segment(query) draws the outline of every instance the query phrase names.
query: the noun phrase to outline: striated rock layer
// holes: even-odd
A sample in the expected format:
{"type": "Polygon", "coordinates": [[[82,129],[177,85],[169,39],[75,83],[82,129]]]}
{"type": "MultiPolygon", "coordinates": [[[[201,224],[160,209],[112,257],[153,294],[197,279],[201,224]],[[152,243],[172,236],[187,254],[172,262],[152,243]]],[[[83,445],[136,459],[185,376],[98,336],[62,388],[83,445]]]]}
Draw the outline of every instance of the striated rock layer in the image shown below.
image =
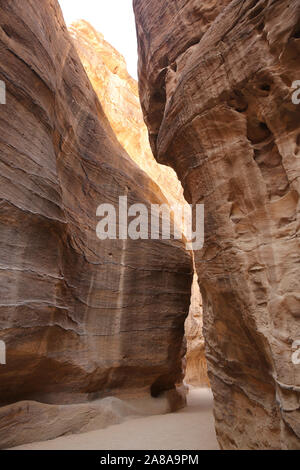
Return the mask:
{"type": "Polygon", "coordinates": [[[157,163],[153,156],[149,143],[147,128],[144,122],[139,97],[137,82],[129,75],[124,57],[104,39],[103,35],[95,30],[88,22],[82,20],[72,23],[69,29],[77,51],[89,78],[97,94],[106,115],[120,143],[134,161],[157,183],[170,204],[184,204],[183,189],[173,169],[157,163]]]}
{"type": "MultiPolygon", "coordinates": [[[[106,115],[120,143],[132,158],[159,186],[171,206],[175,204],[185,204],[182,187],[174,170],[167,166],[158,164],[154,158],[149,143],[147,128],[144,122],[139,98],[137,82],[128,74],[127,67],[124,57],[104,39],[103,35],[95,30],[86,20],[73,22],[69,30],[78,53],[90,80],[97,94],[106,115]]],[[[192,289],[192,295],[190,311],[185,327],[187,344],[186,382],[196,385],[208,385],[204,352],[204,341],[202,333],[202,312],[200,308],[200,294],[198,284],[194,281],[192,289]]],[[[182,227],[182,220],[176,219],[177,224],[182,227]]]]}
{"type": "MultiPolygon", "coordinates": [[[[144,122],[139,98],[137,82],[128,74],[127,67],[124,57],[104,39],[103,35],[95,30],[88,22],[81,20],[72,24],[69,29],[76,48],[89,78],[97,94],[105,112],[120,143],[132,158],[159,186],[171,206],[175,204],[185,204],[182,187],[174,170],[167,166],[158,164],[154,158],[149,143],[147,128],[144,122]]],[[[192,295],[190,311],[185,328],[187,344],[186,371],[185,381],[194,385],[208,385],[208,379],[206,371],[206,362],[204,352],[204,339],[202,333],[202,312],[200,308],[200,294],[198,284],[194,282],[192,288],[192,295]]],[[[182,227],[182,220],[176,219],[177,224],[182,227]]]]}
{"type": "Polygon", "coordinates": [[[230,1],[188,0],[134,0],[139,46],[139,72],[141,101],[153,151],[158,162],[168,164],[175,169],[183,185],[186,199],[193,203],[204,203],[206,211],[206,236],[204,249],[194,254],[204,306],[204,330],[210,379],[215,399],[215,414],[217,434],[222,449],[285,449],[300,448],[300,366],[292,361],[293,343],[300,338],[300,252],[299,248],[300,136],[299,126],[300,106],[293,104],[291,86],[294,80],[300,79],[299,53],[300,49],[300,5],[298,0],[234,0],[230,1]]]}
{"type": "MultiPolygon", "coordinates": [[[[185,318],[188,312],[192,274],[192,262],[182,242],[163,240],[99,240],[96,235],[96,209],[102,203],[110,203],[118,207],[118,196],[128,195],[128,203],[161,203],[165,201],[157,185],[133,163],[116,139],[74,48],[56,0],[20,2],[0,2],[0,79],[6,83],[8,104],[0,106],[1,147],[0,178],[0,241],[1,245],[0,268],[0,340],[7,344],[7,365],[0,365],[0,402],[3,406],[0,415],[0,434],[9,445],[21,443],[9,439],[18,427],[30,422],[30,409],[37,409],[41,418],[40,407],[20,404],[18,413],[14,404],[10,411],[8,405],[21,400],[34,400],[54,406],[82,402],[111,395],[128,397],[155,394],[171,389],[181,376],[181,348],[185,318]]],[[[58,432],[72,431],[71,423],[58,432]]],[[[30,431],[22,439],[30,441],[30,431]]],[[[57,407],[50,412],[56,416],[57,407]]]]}

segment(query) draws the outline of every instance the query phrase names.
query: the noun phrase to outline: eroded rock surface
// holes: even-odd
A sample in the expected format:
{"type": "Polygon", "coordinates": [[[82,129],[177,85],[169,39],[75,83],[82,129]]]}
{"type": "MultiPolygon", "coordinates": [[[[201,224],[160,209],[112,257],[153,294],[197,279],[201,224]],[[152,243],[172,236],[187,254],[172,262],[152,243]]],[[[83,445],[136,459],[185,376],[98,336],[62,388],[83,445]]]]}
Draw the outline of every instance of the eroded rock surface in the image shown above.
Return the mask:
{"type": "Polygon", "coordinates": [[[206,341],[209,375],[215,399],[215,415],[218,438],[223,449],[291,449],[300,447],[300,366],[292,362],[293,342],[300,339],[300,252],[299,248],[300,136],[299,128],[300,106],[292,103],[292,83],[300,78],[299,51],[300,4],[298,0],[234,0],[230,1],[166,0],[134,0],[139,46],[139,72],[141,101],[154,155],[159,162],[171,165],[176,171],[183,185],[186,198],[191,203],[204,203],[206,212],[206,235],[204,248],[195,255],[204,308],[204,332],[206,341]]]}
{"type": "Polygon", "coordinates": [[[89,22],[80,20],[73,23],[69,29],[75,46],[89,78],[97,94],[106,115],[120,143],[130,156],[159,186],[170,205],[177,204],[184,204],[183,189],[173,169],[157,163],[150,148],[147,128],[144,122],[139,97],[137,82],[129,75],[124,57],[112,46],[106,41],[101,33],[96,31],[89,22]]]}
{"type": "MultiPolygon", "coordinates": [[[[56,0],[43,1],[31,0],[25,3],[20,1],[0,2],[0,79],[6,83],[8,104],[0,106],[1,150],[0,177],[0,224],[1,259],[0,272],[0,337],[7,345],[7,365],[0,365],[0,403],[4,406],[23,400],[31,400],[56,405],[84,402],[107,396],[140,396],[173,388],[181,376],[181,347],[185,318],[188,312],[192,274],[192,263],[181,242],[140,240],[99,240],[96,235],[96,208],[103,203],[110,203],[118,207],[118,197],[128,195],[128,203],[160,203],[165,201],[157,185],[130,159],[117,140],[88,79],[70,38],[56,0]]],[[[19,422],[28,422],[28,415],[9,413],[7,406],[0,416],[1,435],[7,439],[19,422]]]]}
{"type": "MultiPolygon", "coordinates": [[[[160,187],[171,207],[174,204],[185,204],[182,187],[173,169],[164,165],[158,164],[154,158],[149,143],[147,128],[144,122],[139,98],[137,82],[128,74],[127,67],[124,57],[104,39],[103,35],[95,30],[91,24],[84,20],[75,21],[70,27],[69,30],[78,53],[90,80],[98,96],[107,117],[120,143],[132,158],[160,187]]],[[[186,374],[186,381],[195,385],[208,385],[204,352],[204,339],[202,333],[202,311],[200,307],[201,298],[197,281],[193,285],[190,313],[185,325],[187,343],[186,374]]],[[[182,227],[182,220],[176,219],[178,225],[182,227]]]]}
{"type": "MultiPolygon", "coordinates": [[[[98,96],[107,117],[120,143],[132,158],[160,187],[171,207],[174,204],[185,204],[182,187],[173,169],[164,165],[158,164],[154,158],[149,143],[147,128],[144,122],[139,98],[137,82],[128,74],[127,67],[124,57],[104,39],[103,35],[96,31],[86,20],[80,20],[75,22],[70,26],[69,30],[78,53],[90,80],[98,96]]],[[[200,307],[201,298],[197,282],[194,282],[189,316],[186,322],[187,355],[186,362],[186,381],[195,385],[208,385],[204,352],[204,339],[202,333],[202,311],[200,307]]],[[[176,223],[182,227],[182,219],[177,218],[176,223]]]]}

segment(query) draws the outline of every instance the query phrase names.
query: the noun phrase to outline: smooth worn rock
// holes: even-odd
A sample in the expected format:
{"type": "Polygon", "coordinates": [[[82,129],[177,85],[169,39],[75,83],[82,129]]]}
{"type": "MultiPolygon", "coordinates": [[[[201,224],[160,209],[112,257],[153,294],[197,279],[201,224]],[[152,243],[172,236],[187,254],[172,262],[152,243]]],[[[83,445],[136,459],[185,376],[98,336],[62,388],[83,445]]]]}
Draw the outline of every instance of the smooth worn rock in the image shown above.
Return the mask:
{"type": "Polygon", "coordinates": [[[300,366],[292,360],[293,344],[300,339],[299,304],[300,278],[299,222],[300,162],[299,156],[300,134],[299,130],[300,106],[292,102],[293,82],[300,79],[299,50],[300,9],[298,0],[234,0],[230,1],[188,0],[134,0],[139,46],[139,77],[141,102],[153,152],[158,162],[168,164],[175,169],[184,188],[185,197],[190,203],[205,203],[205,244],[203,250],[194,253],[204,306],[204,332],[209,373],[215,400],[216,429],[221,447],[227,449],[287,449],[300,448],[300,366]]]}
{"type": "MultiPolygon", "coordinates": [[[[183,189],[173,169],[157,163],[150,148],[147,128],[144,122],[139,97],[137,81],[129,75],[124,57],[112,46],[105,40],[102,34],[94,29],[87,21],[80,20],[75,22],[70,26],[69,30],[75,46],[87,74],[97,94],[106,115],[120,143],[130,156],[158,185],[170,204],[184,204],[183,189]]],[[[182,225],[182,220],[177,222],[182,225]]]]}
{"type": "MultiPolygon", "coordinates": [[[[69,29],[75,46],[88,76],[101,103],[105,113],[119,141],[128,154],[159,186],[171,206],[175,204],[185,204],[182,187],[173,169],[164,165],[158,164],[154,158],[149,143],[147,128],[144,122],[139,98],[137,82],[128,74],[127,67],[124,57],[104,39],[103,35],[96,31],[85,19],[73,22],[69,29]]],[[[185,325],[187,345],[186,372],[185,380],[195,385],[208,385],[209,383],[206,371],[206,364],[204,352],[204,341],[202,333],[202,312],[199,308],[200,304],[200,294],[198,284],[194,281],[193,286],[190,313],[185,325]]],[[[182,219],[176,218],[177,225],[182,227],[182,219]]]]}
{"type": "MultiPolygon", "coordinates": [[[[26,4],[20,1],[0,2],[0,79],[6,83],[7,105],[0,105],[0,180],[0,241],[1,245],[0,268],[0,340],[6,343],[6,365],[0,365],[0,404],[6,407],[17,402],[27,400],[56,405],[80,403],[109,396],[128,397],[158,394],[165,390],[172,390],[181,377],[181,348],[185,318],[188,313],[192,275],[192,262],[181,241],[167,240],[99,240],[96,235],[97,207],[104,202],[118,206],[119,196],[128,195],[128,203],[162,203],[166,201],[157,185],[130,159],[118,142],[89,81],[71,40],[56,0],[43,1],[29,0],[26,4]]],[[[7,441],[18,425],[19,413],[11,413],[9,421],[0,412],[0,434],[7,441]]]]}

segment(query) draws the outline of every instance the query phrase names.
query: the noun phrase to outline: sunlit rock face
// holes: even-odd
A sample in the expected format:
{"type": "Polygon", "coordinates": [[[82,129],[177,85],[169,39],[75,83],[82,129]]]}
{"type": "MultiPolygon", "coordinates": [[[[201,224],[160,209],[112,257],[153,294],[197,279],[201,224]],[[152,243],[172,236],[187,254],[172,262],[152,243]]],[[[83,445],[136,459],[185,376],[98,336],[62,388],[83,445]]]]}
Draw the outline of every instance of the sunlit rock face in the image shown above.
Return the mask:
{"type": "MultiPolygon", "coordinates": [[[[160,204],[165,200],[158,186],[130,159],[117,140],[75,50],[56,1],[0,2],[0,79],[6,82],[8,104],[0,106],[1,120],[0,206],[1,274],[0,338],[7,346],[7,365],[0,365],[0,404],[5,405],[25,399],[56,404],[83,402],[109,395],[134,396],[171,389],[181,378],[181,348],[185,318],[188,312],[192,277],[192,262],[181,241],[139,240],[99,240],[96,235],[96,208],[103,203],[113,204],[118,209],[118,197],[128,195],[128,203],[160,204]]],[[[1,416],[2,435],[9,433],[18,420],[18,412],[6,408],[5,417],[1,416]]],[[[27,416],[19,419],[30,422],[29,407],[21,406],[27,416]]]]}
{"type": "Polygon", "coordinates": [[[195,273],[192,289],[191,303],[190,308],[189,315],[186,320],[185,325],[185,334],[187,346],[185,380],[186,383],[196,387],[209,387],[210,385],[207,373],[207,365],[205,355],[205,346],[203,334],[203,322],[202,301],[197,276],[195,273]]]}
{"type": "Polygon", "coordinates": [[[193,203],[204,202],[206,213],[206,234],[204,248],[195,255],[204,308],[204,329],[209,375],[215,399],[215,414],[217,434],[222,449],[291,449],[300,447],[300,415],[299,411],[300,367],[292,359],[294,341],[300,339],[300,308],[299,187],[300,181],[299,134],[300,106],[292,103],[292,82],[300,78],[299,52],[300,48],[299,30],[300,18],[299,1],[212,1],[134,0],[139,44],[139,72],[141,101],[153,151],[157,160],[172,165],[181,180],[187,200],[193,203]]]}
{"type": "MultiPolygon", "coordinates": [[[[81,20],[73,23],[69,29],[76,48],[91,82],[97,94],[105,112],[120,143],[132,158],[160,187],[170,204],[185,204],[182,187],[173,169],[157,163],[153,156],[150,146],[147,129],[144,122],[138,91],[138,84],[128,73],[124,57],[105,40],[102,34],[98,32],[87,21],[81,20]]],[[[187,353],[187,365],[186,380],[195,385],[204,385],[208,383],[204,353],[204,342],[202,332],[202,310],[199,305],[201,299],[198,284],[194,282],[193,287],[190,312],[186,325],[187,353]]],[[[182,220],[176,219],[177,224],[182,226],[182,220]]]]}
{"type": "Polygon", "coordinates": [[[134,161],[157,183],[170,204],[184,203],[183,190],[173,169],[158,164],[154,158],[150,148],[147,129],[144,122],[139,97],[137,82],[129,75],[124,57],[104,39],[103,35],[95,30],[88,22],[82,20],[72,23],[69,29],[75,46],[89,78],[98,96],[104,111],[120,143],[134,161]]]}
{"type": "MultiPolygon", "coordinates": [[[[149,142],[147,129],[144,122],[138,92],[138,84],[128,73],[125,58],[105,40],[102,34],[98,32],[86,21],[82,20],[73,23],[69,29],[76,48],[91,82],[99,98],[105,112],[120,143],[132,158],[160,187],[170,204],[184,204],[183,189],[173,169],[157,163],[153,156],[149,142]]],[[[186,324],[187,354],[187,365],[186,380],[195,385],[204,385],[208,383],[204,353],[204,341],[202,333],[202,311],[200,307],[200,294],[198,284],[194,281],[193,286],[190,312],[186,324]]],[[[183,222],[177,219],[178,226],[183,222]]]]}

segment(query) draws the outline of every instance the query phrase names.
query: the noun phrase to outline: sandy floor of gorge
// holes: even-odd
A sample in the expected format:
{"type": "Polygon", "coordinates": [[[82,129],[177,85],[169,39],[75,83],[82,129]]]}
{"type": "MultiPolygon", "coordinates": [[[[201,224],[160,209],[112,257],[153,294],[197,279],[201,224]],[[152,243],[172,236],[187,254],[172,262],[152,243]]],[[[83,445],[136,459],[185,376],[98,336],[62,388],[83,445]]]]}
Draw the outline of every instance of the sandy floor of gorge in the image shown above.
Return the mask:
{"type": "Polygon", "coordinates": [[[214,450],[219,448],[216,439],[212,409],[212,395],[209,389],[191,389],[188,398],[188,406],[184,409],[172,414],[151,416],[150,417],[131,419],[120,424],[111,426],[107,428],[82,434],[71,435],[62,437],[49,441],[20,446],[14,449],[31,450],[139,450],[214,450]]]}

